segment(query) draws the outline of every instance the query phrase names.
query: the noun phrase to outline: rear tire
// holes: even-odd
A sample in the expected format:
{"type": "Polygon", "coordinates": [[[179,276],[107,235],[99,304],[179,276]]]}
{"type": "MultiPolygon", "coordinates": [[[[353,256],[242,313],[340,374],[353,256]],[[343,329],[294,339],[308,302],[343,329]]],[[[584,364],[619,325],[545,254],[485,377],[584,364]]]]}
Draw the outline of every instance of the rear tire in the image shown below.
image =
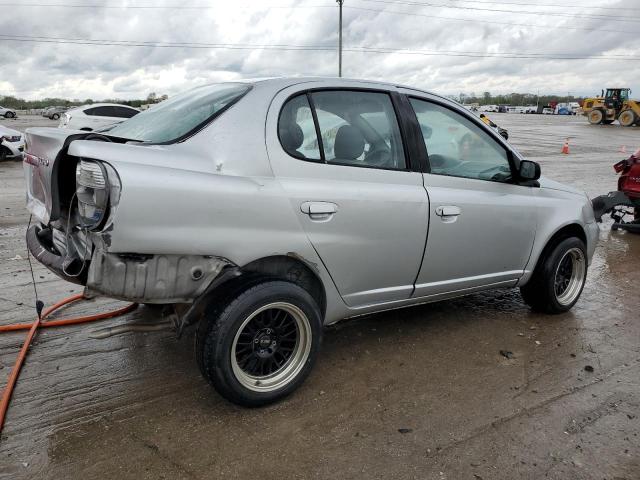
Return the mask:
{"type": "Polygon", "coordinates": [[[56,113],[57,114],[53,114],[50,118],[53,120],[58,120],[60,117],[60,115],[56,113]]]}
{"type": "Polygon", "coordinates": [[[292,282],[265,279],[244,286],[224,298],[218,298],[208,308],[198,327],[196,338],[196,355],[202,374],[220,394],[228,400],[241,406],[256,407],[275,402],[290,394],[302,384],[310,372],[317,357],[322,337],[322,320],[319,308],[309,293],[292,282]]]}
{"type": "Polygon", "coordinates": [[[6,112],[4,116],[8,119],[16,117],[14,113],[9,111],[10,112],[6,112]]]}
{"type": "Polygon", "coordinates": [[[599,109],[595,109],[588,113],[588,119],[589,123],[595,125],[600,124],[604,121],[605,116],[603,111],[599,109]]]}
{"type": "Polygon", "coordinates": [[[544,257],[540,259],[532,277],[527,284],[521,287],[521,293],[525,302],[534,310],[552,314],[563,313],[571,309],[578,300],[584,287],[587,273],[587,258],[585,245],[579,238],[569,237],[561,240],[543,253],[544,257]]]}
{"type": "Polygon", "coordinates": [[[629,127],[631,126],[638,120],[635,113],[631,110],[626,110],[622,112],[621,112],[618,118],[618,120],[621,126],[625,127],[629,127]]]}

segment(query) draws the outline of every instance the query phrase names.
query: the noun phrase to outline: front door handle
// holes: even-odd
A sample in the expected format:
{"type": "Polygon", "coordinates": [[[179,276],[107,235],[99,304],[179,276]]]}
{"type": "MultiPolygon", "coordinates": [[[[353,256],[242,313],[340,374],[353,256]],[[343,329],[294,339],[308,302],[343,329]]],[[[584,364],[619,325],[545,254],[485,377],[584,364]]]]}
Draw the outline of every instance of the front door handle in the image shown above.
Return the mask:
{"type": "Polygon", "coordinates": [[[460,208],[456,206],[440,206],[436,208],[436,215],[440,216],[441,217],[453,217],[458,216],[462,213],[460,208]]]}
{"type": "Polygon", "coordinates": [[[327,202],[303,202],[300,207],[302,212],[308,215],[313,220],[319,221],[328,220],[338,211],[338,207],[335,203],[327,202]]]}

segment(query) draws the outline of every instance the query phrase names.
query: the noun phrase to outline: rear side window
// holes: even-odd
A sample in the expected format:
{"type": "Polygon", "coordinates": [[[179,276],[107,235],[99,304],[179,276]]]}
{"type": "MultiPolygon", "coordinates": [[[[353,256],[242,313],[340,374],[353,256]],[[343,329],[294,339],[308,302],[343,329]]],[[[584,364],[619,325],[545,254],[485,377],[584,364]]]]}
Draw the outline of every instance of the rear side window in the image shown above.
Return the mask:
{"type": "Polygon", "coordinates": [[[140,113],[116,126],[109,131],[110,135],[143,142],[158,143],[171,143],[194,133],[206,125],[240,99],[251,89],[250,85],[238,83],[224,83],[199,87],[175,96],[140,113]]]}
{"type": "Polygon", "coordinates": [[[84,110],[84,114],[91,116],[118,117],[128,118],[131,116],[128,112],[135,112],[134,110],[128,109],[124,107],[112,106],[102,106],[98,107],[95,107],[84,110]],[[124,115],[121,111],[125,111],[124,115]]]}
{"type": "Polygon", "coordinates": [[[282,146],[287,153],[292,156],[297,158],[317,161],[321,160],[321,157],[312,112],[306,95],[302,94],[288,101],[281,112],[278,127],[278,135],[282,146]]]}
{"type": "Polygon", "coordinates": [[[139,113],[137,110],[129,108],[123,107],[113,107],[113,116],[123,118],[130,118],[134,116],[138,113],[139,113]]]}
{"type": "Polygon", "coordinates": [[[341,90],[337,91],[319,91],[310,93],[311,105],[304,94],[292,99],[283,107],[279,122],[279,133],[283,147],[290,155],[300,158],[317,160],[319,156],[322,161],[339,165],[393,169],[406,169],[406,162],[398,123],[390,96],[386,93],[341,90]],[[290,109],[298,108],[297,105],[302,105],[305,113],[307,128],[302,128],[301,122],[297,122],[303,131],[302,142],[307,145],[319,145],[321,149],[313,151],[313,157],[304,152],[302,157],[298,148],[292,153],[290,146],[283,141],[282,132],[288,129],[286,125],[291,123],[290,109]],[[316,130],[320,135],[319,142],[316,136],[316,130]]]}

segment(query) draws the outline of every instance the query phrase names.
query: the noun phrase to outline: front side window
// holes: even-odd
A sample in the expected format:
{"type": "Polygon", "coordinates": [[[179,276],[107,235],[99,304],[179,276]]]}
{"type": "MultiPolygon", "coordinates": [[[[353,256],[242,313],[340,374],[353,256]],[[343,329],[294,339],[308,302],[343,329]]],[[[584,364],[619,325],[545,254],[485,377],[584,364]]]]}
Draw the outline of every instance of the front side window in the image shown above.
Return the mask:
{"type": "Polygon", "coordinates": [[[413,98],[410,100],[416,115],[425,142],[432,174],[446,175],[484,180],[499,181],[508,181],[512,176],[507,151],[485,131],[469,119],[454,111],[433,103],[413,98]]]}
{"type": "Polygon", "coordinates": [[[400,131],[390,96],[385,93],[339,90],[341,91],[320,91],[299,95],[289,100],[284,106],[281,112],[278,125],[278,133],[282,146],[287,153],[297,158],[341,165],[395,169],[406,169],[406,164],[400,131]],[[316,131],[321,135],[319,142],[316,131]]]}

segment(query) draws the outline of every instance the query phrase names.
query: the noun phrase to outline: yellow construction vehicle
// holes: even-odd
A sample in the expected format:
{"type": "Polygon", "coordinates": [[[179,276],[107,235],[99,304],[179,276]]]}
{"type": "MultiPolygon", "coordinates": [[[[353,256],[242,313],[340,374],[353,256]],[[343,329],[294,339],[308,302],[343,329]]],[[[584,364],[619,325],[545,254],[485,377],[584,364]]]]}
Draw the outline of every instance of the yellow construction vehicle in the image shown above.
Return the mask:
{"type": "Polygon", "coordinates": [[[621,126],[629,127],[635,124],[640,126],[640,102],[628,98],[631,92],[631,88],[609,88],[599,97],[584,99],[582,110],[583,115],[587,116],[589,123],[594,124],[612,124],[617,118],[621,126]]]}

